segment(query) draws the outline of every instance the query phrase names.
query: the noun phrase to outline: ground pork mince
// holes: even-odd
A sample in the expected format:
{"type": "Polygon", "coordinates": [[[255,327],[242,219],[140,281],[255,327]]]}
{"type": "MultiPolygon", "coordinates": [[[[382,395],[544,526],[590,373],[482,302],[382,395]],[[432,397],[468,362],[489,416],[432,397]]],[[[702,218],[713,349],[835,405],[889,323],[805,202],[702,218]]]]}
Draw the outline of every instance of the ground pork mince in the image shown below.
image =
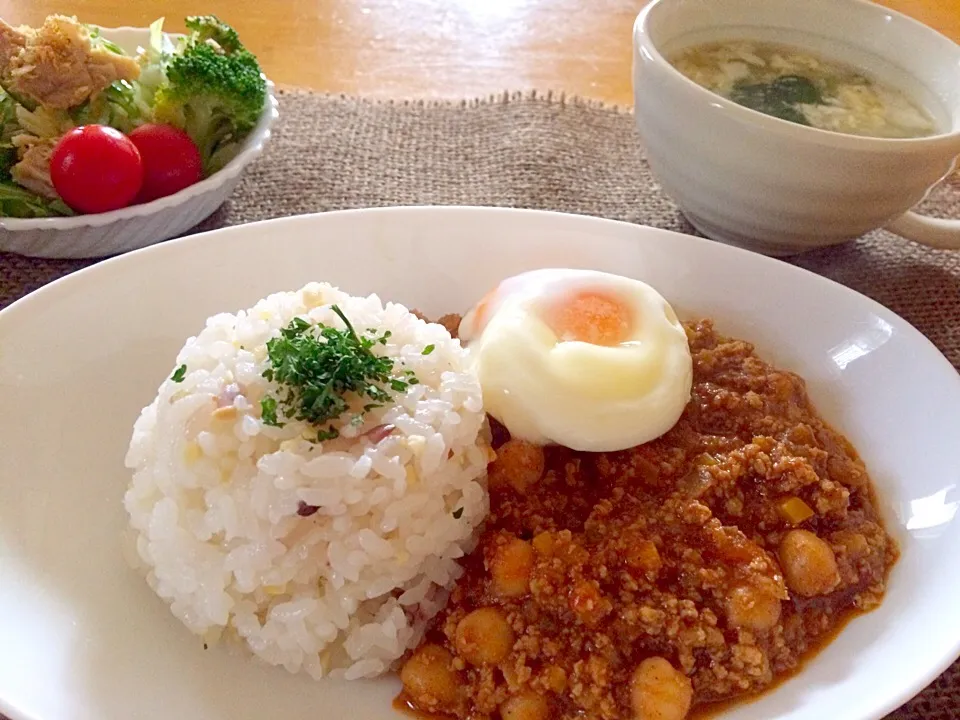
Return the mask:
{"type": "Polygon", "coordinates": [[[424,642],[402,670],[406,699],[420,709],[472,720],[622,719],[678,720],[710,710],[714,703],[758,693],[789,675],[855,613],[873,609],[882,599],[887,573],[897,557],[897,547],[882,526],[866,470],[851,444],[823,421],[809,402],[802,379],[760,361],[749,343],[720,337],[709,320],[686,324],[695,363],[692,399],[678,424],[662,438],[624,452],[592,454],[526,445],[494,423],[494,444],[499,457],[490,467],[491,514],[478,547],[465,561],[466,570],[424,642]]]}

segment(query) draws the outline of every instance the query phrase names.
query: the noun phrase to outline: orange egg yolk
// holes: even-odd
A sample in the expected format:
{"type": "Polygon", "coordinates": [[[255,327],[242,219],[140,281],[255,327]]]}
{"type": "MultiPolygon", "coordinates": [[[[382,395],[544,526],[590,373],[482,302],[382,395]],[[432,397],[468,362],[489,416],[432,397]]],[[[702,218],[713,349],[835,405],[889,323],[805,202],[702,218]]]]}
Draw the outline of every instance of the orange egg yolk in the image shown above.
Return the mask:
{"type": "Polygon", "coordinates": [[[615,346],[629,339],[633,326],[632,310],[617,298],[594,291],[584,291],[571,295],[565,296],[547,305],[542,312],[542,319],[558,337],[561,341],[578,341],[601,346],[615,346]]]}
{"type": "Polygon", "coordinates": [[[477,335],[481,334],[490,320],[490,308],[498,294],[499,285],[485,294],[481,299],[474,307],[474,314],[473,323],[474,327],[473,332],[477,335]]]}

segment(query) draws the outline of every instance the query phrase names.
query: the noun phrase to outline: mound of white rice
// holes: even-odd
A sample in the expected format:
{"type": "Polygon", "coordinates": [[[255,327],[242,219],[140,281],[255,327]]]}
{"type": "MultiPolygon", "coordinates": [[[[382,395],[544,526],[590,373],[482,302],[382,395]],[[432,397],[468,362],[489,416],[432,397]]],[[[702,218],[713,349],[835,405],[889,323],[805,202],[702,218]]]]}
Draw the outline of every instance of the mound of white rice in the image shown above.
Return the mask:
{"type": "Polygon", "coordinates": [[[124,501],[136,539],[136,555],[151,587],[189,629],[209,642],[234,633],[263,661],[317,677],[336,674],[349,679],[379,675],[419,641],[430,618],[439,610],[461,569],[456,561],[473,547],[476,530],[488,511],[484,472],[491,453],[483,433],[484,413],[478,380],[467,370],[466,353],[442,326],[423,322],[400,305],[347,295],[328,285],[312,284],[297,292],[274,294],[243,313],[214,315],[200,334],[186,343],[175,363],[187,366],[182,382],[167,379],[136,422],[126,462],[135,474],[124,501]],[[396,371],[413,370],[419,382],[396,395],[395,404],[368,412],[361,425],[350,424],[351,412],[334,422],[342,437],[317,444],[317,427],[293,420],[281,428],[265,425],[260,419],[260,399],[277,388],[261,376],[269,364],[265,344],[296,316],[341,329],[345,326],[329,306],[336,303],[359,333],[369,328],[392,334],[375,352],[394,358],[396,371]]]}

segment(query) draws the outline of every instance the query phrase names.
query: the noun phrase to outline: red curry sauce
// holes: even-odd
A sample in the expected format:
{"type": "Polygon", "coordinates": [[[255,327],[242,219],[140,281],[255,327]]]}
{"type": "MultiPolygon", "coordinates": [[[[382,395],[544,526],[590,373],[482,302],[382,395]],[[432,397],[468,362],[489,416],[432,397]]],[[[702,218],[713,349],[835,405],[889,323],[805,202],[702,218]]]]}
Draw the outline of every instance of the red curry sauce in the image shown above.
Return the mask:
{"type": "Polygon", "coordinates": [[[709,320],[686,324],[695,366],[692,398],[677,426],[656,441],[619,453],[581,453],[558,447],[540,448],[510,439],[504,428],[494,423],[494,445],[499,457],[490,467],[491,513],[476,550],[464,560],[465,572],[426,639],[403,670],[406,697],[416,708],[468,720],[561,720],[577,718],[657,720],[684,720],[753,696],[791,675],[855,614],[878,606],[898,550],[882,526],[865,467],[852,446],[820,418],[808,399],[802,379],[759,360],[748,343],[718,336],[709,320]]]}

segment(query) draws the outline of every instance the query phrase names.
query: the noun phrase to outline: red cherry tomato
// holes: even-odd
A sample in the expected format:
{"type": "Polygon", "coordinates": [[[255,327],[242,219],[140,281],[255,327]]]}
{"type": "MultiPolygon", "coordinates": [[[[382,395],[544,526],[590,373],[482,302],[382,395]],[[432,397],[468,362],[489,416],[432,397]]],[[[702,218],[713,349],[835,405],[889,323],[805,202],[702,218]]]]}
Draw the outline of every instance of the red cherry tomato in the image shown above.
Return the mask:
{"type": "Polygon", "coordinates": [[[129,135],[130,140],[135,144],[139,151],[144,165],[144,182],[137,202],[146,202],[175,193],[199,181],[202,177],[202,161],[200,153],[196,145],[185,132],[169,125],[147,124],[134,129],[129,135]]]}
{"type": "Polygon", "coordinates": [[[54,148],[51,159],[51,176],[55,188],[65,203],[80,213],[99,213],[126,207],[135,199],[143,183],[143,166],[138,149],[125,135],[113,128],[100,125],[90,125],[72,129],[63,136],[54,148]]]}

